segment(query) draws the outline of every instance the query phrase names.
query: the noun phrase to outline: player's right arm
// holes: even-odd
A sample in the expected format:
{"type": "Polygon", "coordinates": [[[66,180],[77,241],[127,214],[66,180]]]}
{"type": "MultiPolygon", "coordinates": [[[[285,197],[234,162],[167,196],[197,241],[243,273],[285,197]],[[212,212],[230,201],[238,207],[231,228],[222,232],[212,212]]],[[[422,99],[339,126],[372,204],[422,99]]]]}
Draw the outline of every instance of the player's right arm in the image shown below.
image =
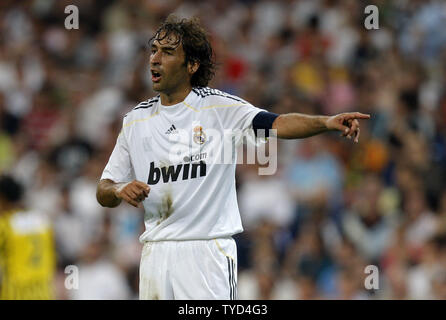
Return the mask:
{"type": "Polygon", "coordinates": [[[146,184],[140,181],[134,180],[130,182],[124,183],[116,183],[109,179],[101,179],[97,186],[97,190],[96,194],[97,200],[102,206],[107,207],[113,208],[118,206],[123,200],[135,207],[139,207],[140,202],[144,200],[148,195],[150,191],[150,187],[146,184]]]}
{"type": "Polygon", "coordinates": [[[100,180],[97,186],[96,197],[100,205],[112,208],[117,207],[123,200],[136,207],[139,207],[140,202],[144,200],[148,195],[150,191],[150,187],[146,183],[136,180],[136,177],[130,155],[130,148],[126,137],[125,124],[125,120],[129,121],[130,116],[124,117],[123,128],[117,138],[115,146],[105,167],[100,180]]]}

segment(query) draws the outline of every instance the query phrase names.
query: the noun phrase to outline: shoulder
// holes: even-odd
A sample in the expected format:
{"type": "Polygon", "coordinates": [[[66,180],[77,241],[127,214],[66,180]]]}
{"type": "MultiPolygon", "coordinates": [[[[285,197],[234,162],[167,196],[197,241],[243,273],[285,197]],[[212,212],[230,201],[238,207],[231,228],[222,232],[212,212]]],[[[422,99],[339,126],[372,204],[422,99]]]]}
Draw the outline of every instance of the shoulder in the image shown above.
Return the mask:
{"type": "Polygon", "coordinates": [[[4,225],[9,223],[11,217],[15,211],[16,210],[7,210],[9,211],[4,211],[0,212],[0,226],[4,225]]]}
{"type": "Polygon", "coordinates": [[[124,115],[124,122],[128,120],[129,118],[133,118],[135,116],[139,116],[141,112],[153,111],[155,109],[153,108],[159,100],[160,99],[159,95],[158,95],[147,100],[146,100],[139,103],[130,111],[124,115]]]}
{"type": "Polygon", "coordinates": [[[241,104],[239,105],[250,104],[243,99],[239,97],[225,92],[214,88],[206,87],[195,87],[191,89],[197,96],[204,100],[204,104],[223,104],[221,105],[228,104],[241,104]]]}
{"type": "Polygon", "coordinates": [[[34,209],[24,209],[22,208],[12,213],[10,220],[10,224],[13,230],[17,232],[26,233],[38,233],[48,231],[51,229],[52,224],[49,216],[41,211],[34,209]]]}

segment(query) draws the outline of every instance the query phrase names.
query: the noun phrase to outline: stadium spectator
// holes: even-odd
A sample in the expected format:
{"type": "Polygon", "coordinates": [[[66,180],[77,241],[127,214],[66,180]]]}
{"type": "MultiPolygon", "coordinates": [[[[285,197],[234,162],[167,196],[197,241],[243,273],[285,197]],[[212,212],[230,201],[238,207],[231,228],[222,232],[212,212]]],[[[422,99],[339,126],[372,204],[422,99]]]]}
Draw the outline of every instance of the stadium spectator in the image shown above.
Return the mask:
{"type": "Polygon", "coordinates": [[[211,86],[243,97],[254,104],[273,112],[334,113],[355,110],[372,114],[371,121],[361,128],[361,143],[351,146],[329,135],[298,141],[278,141],[278,172],[275,176],[250,177],[256,166],[238,166],[237,173],[240,206],[246,232],[238,237],[240,278],[238,291],[241,298],[298,299],[417,299],[422,298],[445,299],[445,276],[446,262],[443,237],[446,232],[446,110],[445,76],[446,34],[446,7],[445,1],[379,1],[379,30],[364,29],[364,2],[347,0],[255,1],[236,0],[230,1],[77,1],[80,14],[79,29],[64,29],[66,1],[23,1],[1,0],[0,8],[0,171],[9,173],[26,188],[24,202],[29,208],[43,213],[53,224],[57,243],[57,299],[91,298],[84,289],[101,298],[135,298],[135,274],[141,247],[136,240],[143,228],[142,212],[127,206],[112,213],[105,211],[96,203],[92,189],[99,178],[98,165],[107,161],[120,129],[120,118],[139,102],[153,96],[149,77],[147,43],[158,25],[171,13],[187,17],[197,15],[211,35],[219,67],[211,86]],[[64,287],[64,268],[70,263],[87,272],[77,295],[64,287]],[[380,270],[380,290],[364,290],[364,266],[375,264],[380,270]],[[95,283],[88,278],[107,269],[117,289],[98,293],[95,283]],[[84,252],[94,234],[106,231],[106,243],[92,244],[91,253],[84,252]],[[69,233],[72,242],[62,236],[69,233]]]}

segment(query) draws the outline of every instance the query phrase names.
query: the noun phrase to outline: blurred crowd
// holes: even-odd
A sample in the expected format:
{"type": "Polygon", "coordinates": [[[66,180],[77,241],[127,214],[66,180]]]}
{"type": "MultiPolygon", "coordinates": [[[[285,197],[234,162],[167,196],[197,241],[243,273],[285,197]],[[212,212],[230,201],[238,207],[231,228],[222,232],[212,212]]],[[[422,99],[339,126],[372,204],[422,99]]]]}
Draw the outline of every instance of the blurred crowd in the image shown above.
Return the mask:
{"type": "Polygon", "coordinates": [[[136,299],[138,295],[138,276],[141,245],[137,239],[143,230],[143,212],[125,204],[113,209],[102,208],[95,199],[96,186],[120,131],[123,115],[140,102],[154,96],[148,69],[149,54],[147,44],[157,27],[171,12],[183,17],[198,16],[210,34],[220,68],[210,86],[240,96],[254,105],[276,113],[333,114],[346,111],[358,111],[371,114],[371,120],[362,123],[359,144],[330,133],[296,141],[278,141],[278,170],[275,175],[258,176],[258,165],[239,165],[237,171],[238,198],[245,232],[235,236],[238,246],[238,299],[446,299],[446,95],[444,90],[446,71],[446,7],[445,1],[425,0],[366,1],[348,0],[229,0],[221,1],[143,0],[35,0],[23,1],[1,0],[0,8],[0,171],[12,173],[26,188],[26,206],[46,213],[53,223],[57,260],[55,284],[57,299],[136,299]],[[379,9],[379,30],[366,30],[364,7],[374,3],[379,9]],[[72,4],[79,8],[79,29],[65,30],[65,7],[72,4]],[[65,286],[65,268],[70,265],[79,267],[79,290],[67,290],[65,286]],[[367,265],[377,266],[380,284],[374,290],[365,287],[367,265]]]}

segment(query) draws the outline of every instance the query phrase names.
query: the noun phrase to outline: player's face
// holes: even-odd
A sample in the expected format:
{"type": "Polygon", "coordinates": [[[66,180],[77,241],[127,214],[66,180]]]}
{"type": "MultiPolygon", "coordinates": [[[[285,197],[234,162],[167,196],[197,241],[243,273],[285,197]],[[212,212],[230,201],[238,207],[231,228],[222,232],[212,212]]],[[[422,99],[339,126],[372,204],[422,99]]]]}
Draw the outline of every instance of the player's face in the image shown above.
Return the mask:
{"type": "Polygon", "coordinates": [[[187,70],[187,66],[185,62],[185,54],[181,43],[176,45],[177,36],[173,34],[170,35],[164,39],[161,33],[161,41],[154,40],[151,46],[150,63],[151,77],[153,84],[153,89],[156,91],[169,94],[181,89],[185,84],[189,85],[190,81],[190,76],[187,70]]]}

